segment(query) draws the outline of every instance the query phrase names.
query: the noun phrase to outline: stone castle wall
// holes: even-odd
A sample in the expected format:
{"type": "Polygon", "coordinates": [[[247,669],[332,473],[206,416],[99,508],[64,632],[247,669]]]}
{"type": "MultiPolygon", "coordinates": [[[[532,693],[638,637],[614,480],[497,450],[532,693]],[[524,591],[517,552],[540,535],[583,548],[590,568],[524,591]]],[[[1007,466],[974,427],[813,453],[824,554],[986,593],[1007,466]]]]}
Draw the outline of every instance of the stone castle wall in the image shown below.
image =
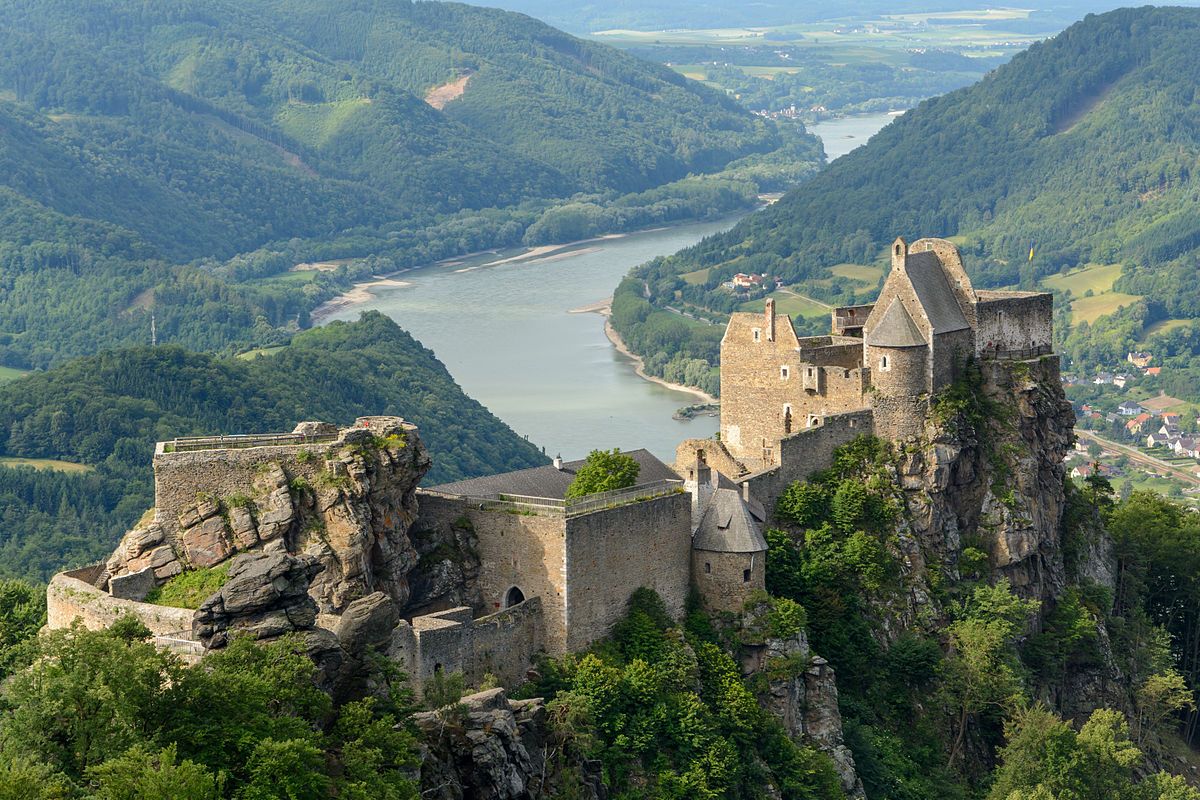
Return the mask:
{"type": "Polygon", "coordinates": [[[393,633],[388,656],[402,665],[414,688],[419,691],[439,672],[446,674],[461,672],[467,685],[478,685],[490,674],[504,686],[514,686],[524,681],[533,656],[544,650],[543,629],[543,608],[540,598],[532,597],[523,602],[493,614],[473,619],[470,607],[460,607],[416,618],[410,623],[402,621],[393,633]]]}
{"type": "Polygon", "coordinates": [[[566,522],[567,651],[579,651],[608,634],[613,624],[625,616],[630,597],[637,588],[647,587],[657,591],[673,618],[682,617],[689,589],[691,541],[691,494],[681,492],[572,518],[566,522]]]}
{"type": "Polygon", "coordinates": [[[692,582],[709,609],[716,611],[741,612],[751,594],[757,591],[765,591],[765,553],[729,553],[692,550],[692,582]],[[745,580],[748,571],[750,580],[745,580]]]}
{"type": "Polygon", "coordinates": [[[448,527],[462,517],[469,521],[477,536],[480,565],[478,581],[483,607],[475,610],[482,615],[503,610],[509,590],[516,586],[525,598],[540,597],[545,619],[544,633],[547,651],[559,654],[566,650],[566,525],[563,517],[514,513],[502,510],[480,510],[476,504],[460,499],[419,492],[419,524],[429,527],[448,527]]]}
{"type": "Polygon", "coordinates": [[[1052,295],[1040,293],[1016,293],[979,291],[978,311],[979,326],[976,336],[977,351],[985,354],[990,351],[1007,351],[1043,348],[1049,349],[1053,342],[1052,317],[1052,295]]]}
{"type": "Polygon", "coordinates": [[[77,619],[89,630],[105,630],[122,617],[132,615],[150,630],[157,644],[185,656],[197,656],[203,651],[198,643],[190,641],[190,636],[194,611],[117,598],[93,584],[104,574],[104,564],[98,564],[54,575],[47,589],[47,629],[69,628],[77,619]]]}
{"type": "Polygon", "coordinates": [[[169,543],[179,546],[180,517],[197,505],[198,497],[204,495],[221,498],[251,494],[256,477],[276,464],[283,466],[290,478],[302,477],[312,484],[324,467],[323,459],[318,457],[305,460],[300,453],[323,453],[330,444],[268,446],[240,449],[164,452],[164,443],[159,443],[153,462],[155,485],[155,520],[162,528],[169,543]]]}
{"type": "Polygon", "coordinates": [[[834,450],[862,435],[875,433],[873,412],[869,409],[831,415],[824,418],[819,426],[807,429],[780,441],[780,465],[740,478],[738,483],[749,483],[752,496],[764,503],[769,525],[774,520],[774,502],[792,481],[807,479],[813,472],[830,467],[834,450]]]}

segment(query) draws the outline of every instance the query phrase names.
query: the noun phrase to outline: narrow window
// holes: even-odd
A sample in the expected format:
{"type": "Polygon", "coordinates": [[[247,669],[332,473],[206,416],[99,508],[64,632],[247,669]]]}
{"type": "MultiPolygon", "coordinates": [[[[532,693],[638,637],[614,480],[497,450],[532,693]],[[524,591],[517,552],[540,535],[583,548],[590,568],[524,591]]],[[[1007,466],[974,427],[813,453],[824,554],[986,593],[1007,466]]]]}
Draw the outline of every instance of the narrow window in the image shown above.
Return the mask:
{"type": "Polygon", "coordinates": [[[757,342],[760,341],[760,337],[761,333],[760,329],[756,328],[753,331],[753,341],[757,342]]]}
{"type": "Polygon", "coordinates": [[[711,563],[709,562],[705,562],[705,573],[710,575],[711,571],[711,563]]]}
{"type": "Polygon", "coordinates": [[[881,357],[880,364],[880,370],[888,370],[890,367],[889,356],[885,355],[881,357]]]}
{"type": "Polygon", "coordinates": [[[743,582],[748,584],[751,580],[751,570],[746,568],[743,572],[743,582]]]}
{"type": "Polygon", "coordinates": [[[786,366],[780,366],[780,377],[783,379],[789,379],[789,368],[786,366]]]}

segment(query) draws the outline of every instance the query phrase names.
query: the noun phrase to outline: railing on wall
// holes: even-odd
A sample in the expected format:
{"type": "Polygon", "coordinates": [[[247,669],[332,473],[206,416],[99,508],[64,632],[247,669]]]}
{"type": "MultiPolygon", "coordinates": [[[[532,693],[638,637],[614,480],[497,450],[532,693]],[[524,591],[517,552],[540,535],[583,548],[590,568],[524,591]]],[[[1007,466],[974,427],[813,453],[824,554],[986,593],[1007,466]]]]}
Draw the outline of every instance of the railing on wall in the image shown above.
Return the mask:
{"type": "Polygon", "coordinates": [[[265,446],[299,445],[324,443],[334,441],[338,438],[339,433],[315,434],[288,434],[262,434],[195,437],[179,437],[165,443],[164,452],[179,452],[205,450],[238,449],[265,446]]]}
{"type": "Polygon", "coordinates": [[[462,500],[477,504],[480,510],[496,510],[536,515],[540,514],[570,518],[607,509],[677,493],[683,492],[683,480],[665,479],[626,488],[598,493],[577,498],[563,499],[499,493],[478,496],[472,495],[458,495],[425,490],[430,494],[462,500]]]}

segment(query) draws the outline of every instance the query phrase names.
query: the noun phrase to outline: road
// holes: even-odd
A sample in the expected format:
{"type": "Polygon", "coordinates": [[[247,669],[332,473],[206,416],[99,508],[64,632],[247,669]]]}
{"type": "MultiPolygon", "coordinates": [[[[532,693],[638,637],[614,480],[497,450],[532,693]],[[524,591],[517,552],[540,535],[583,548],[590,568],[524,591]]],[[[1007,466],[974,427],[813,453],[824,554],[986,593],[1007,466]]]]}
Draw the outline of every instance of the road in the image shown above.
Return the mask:
{"type": "Polygon", "coordinates": [[[1160,473],[1167,473],[1194,486],[1200,486],[1200,479],[1194,472],[1195,467],[1189,469],[1178,466],[1146,454],[1136,448],[1114,442],[1110,440],[1099,436],[1091,431],[1076,429],[1076,433],[1079,439],[1094,441],[1102,447],[1126,456],[1132,461],[1142,465],[1154,467],[1160,473]]]}

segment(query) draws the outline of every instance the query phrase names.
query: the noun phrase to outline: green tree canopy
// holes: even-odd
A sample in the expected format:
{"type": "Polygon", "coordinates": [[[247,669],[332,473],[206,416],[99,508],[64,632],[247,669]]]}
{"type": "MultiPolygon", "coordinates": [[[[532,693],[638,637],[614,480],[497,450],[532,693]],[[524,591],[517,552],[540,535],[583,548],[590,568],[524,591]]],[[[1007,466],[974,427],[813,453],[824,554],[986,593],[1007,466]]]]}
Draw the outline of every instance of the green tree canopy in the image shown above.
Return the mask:
{"type": "Polygon", "coordinates": [[[641,466],[631,457],[614,448],[610,451],[602,450],[593,450],[588,456],[584,465],[580,467],[566,493],[566,498],[577,498],[592,494],[635,486],[641,466]]]}

